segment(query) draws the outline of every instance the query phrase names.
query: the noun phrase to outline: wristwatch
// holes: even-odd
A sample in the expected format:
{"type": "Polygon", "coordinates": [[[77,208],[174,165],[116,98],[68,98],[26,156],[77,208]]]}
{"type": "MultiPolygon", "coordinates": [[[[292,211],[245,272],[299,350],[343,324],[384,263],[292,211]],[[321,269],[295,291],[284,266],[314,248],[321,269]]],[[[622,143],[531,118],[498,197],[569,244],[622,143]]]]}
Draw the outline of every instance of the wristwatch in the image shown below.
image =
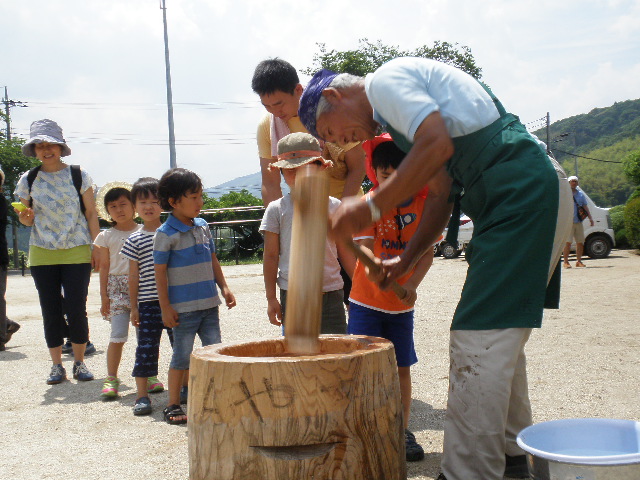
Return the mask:
{"type": "Polygon", "coordinates": [[[377,207],[373,201],[373,195],[367,195],[366,200],[366,202],[369,207],[371,215],[372,221],[374,222],[378,221],[381,217],[381,210],[377,207]]]}

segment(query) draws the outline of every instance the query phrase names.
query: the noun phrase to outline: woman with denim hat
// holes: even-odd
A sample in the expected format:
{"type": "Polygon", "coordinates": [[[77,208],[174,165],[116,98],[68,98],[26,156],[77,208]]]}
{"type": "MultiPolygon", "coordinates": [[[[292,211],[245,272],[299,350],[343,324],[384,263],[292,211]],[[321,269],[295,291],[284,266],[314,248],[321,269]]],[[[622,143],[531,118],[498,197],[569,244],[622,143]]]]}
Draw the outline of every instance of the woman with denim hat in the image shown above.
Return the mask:
{"type": "Polygon", "coordinates": [[[22,147],[23,154],[39,159],[41,165],[23,175],[18,182],[14,193],[27,208],[17,212],[21,223],[32,228],[30,239],[29,258],[32,276],[38,292],[44,323],[45,338],[53,364],[47,384],[57,384],[66,379],[66,371],[62,365],[62,346],[67,333],[72,343],[74,359],[73,377],[80,381],[93,380],[93,376],[84,363],[85,348],[88,341],[88,322],[86,308],[88,288],[92,266],[98,266],[97,261],[92,257],[91,244],[99,232],[99,227],[91,178],[87,172],[77,166],[71,166],[63,162],[60,158],[70,155],[71,151],[63,137],[61,128],[53,120],[43,119],[31,123],[30,138],[22,147]]]}
{"type": "Polygon", "coordinates": [[[449,389],[440,480],[500,480],[505,476],[528,477],[525,455],[515,442],[518,431],[531,424],[524,347],[533,328],[541,327],[543,307],[557,307],[559,299],[559,258],[566,234],[571,201],[562,170],[557,168],[517,118],[506,111],[489,89],[459,69],[430,59],[405,57],[392,60],[364,78],[322,70],[315,75],[301,96],[299,116],[307,129],[324,140],[341,143],[371,139],[384,127],[407,156],[394,175],[365,202],[345,201],[332,217],[332,227],[335,235],[346,239],[428,184],[429,189],[420,226],[396,264],[386,264],[387,282],[406,273],[434,243],[454,214],[449,234],[456,239],[460,207],[474,222],[474,236],[466,253],[469,268],[462,294],[451,325],[449,389]]]}

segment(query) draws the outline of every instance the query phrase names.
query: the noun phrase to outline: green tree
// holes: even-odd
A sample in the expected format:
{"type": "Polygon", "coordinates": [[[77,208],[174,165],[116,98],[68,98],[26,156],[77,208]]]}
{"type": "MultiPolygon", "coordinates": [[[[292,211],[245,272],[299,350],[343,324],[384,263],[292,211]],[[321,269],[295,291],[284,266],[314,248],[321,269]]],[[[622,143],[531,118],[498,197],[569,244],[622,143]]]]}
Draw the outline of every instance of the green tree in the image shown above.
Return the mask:
{"type": "MultiPolygon", "coordinates": [[[[238,192],[233,191],[219,197],[218,199],[204,195],[204,209],[215,209],[232,208],[254,206],[263,206],[262,200],[254,196],[245,188],[238,192]]],[[[262,210],[254,211],[242,211],[236,212],[232,211],[209,214],[205,214],[205,218],[210,217],[215,221],[243,220],[246,219],[258,219],[262,217],[262,210]]]]}
{"type": "Polygon", "coordinates": [[[623,161],[623,168],[624,172],[629,179],[636,185],[640,185],[640,150],[636,150],[625,157],[623,161]]]}
{"type": "MultiPolygon", "coordinates": [[[[216,240],[216,250],[219,259],[225,261],[244,259],[252,257],[257,260],[256,255],[262,245],[263,240],[259,230],[259,222],[265,210],[261,209],[203,213],[203,217],[209,222],[213,222],[214,236],[216,240]],[[239,223],[228,223],[220,225],[216,222],[235,222],[239,223]],[[242,222],[247,220],[253,220],[250,222],[242,222]]],[[[223,195],[218,199],[204,195],[204,209],[215,209],[263,206],[262,200],[254,196],[247,189],[243,189],[239,192],[230,192],[223,195]]]]}
{"type": "Polygon", "coordinates": [[[470,74],[476,79],[480,79],[482,70],[477,65],[469,47],[447,42],[436,41],[432,46],[424,45],[413,50],[401,50],[398,46],[386,45],[379,40],[374,43],[365,38],[359,40],[359,47],[353,50],[339,51],[334,50],[328,51],[325,43],[318,43],[319,53],[314,54],[312,66],[301,71],[306,74],[312,75],[320,69],[325,68],[341,73],[349,73],[354,75],[363,76],[374,71],[383,64],[396,57],[414,56],[434,59],[457,67],[470,74]]]}
{"type": "MultiPolygon", "coordinates": [[[[26,172],[41,163],[37,159],[24,156],[21,151],[21,147],[24,142],[22,139],[16,139],[6,140],[0,140],[0,164],[5,175],[5,182],[2,188],[4,194],[9,202],[13,201],[13,194],[16,185],[20,177],[26,172]]],[[[17,234],[18,223],[17,216],[12,208],[8,208],[9,216],[9,221],[12,225],[13,231],[17,234]]],[[[14,257],[14,262],[17,267],[17,250],[14,257]]],[[[17,241],[12,247],[17,248],[17,241]]]]}
{"type": "Polygon", "coordinates": [[[625,207],[624,214],[624,220],[626,236],[630,244],[635,248],[640,248],[640,196],[628,201],[625,207]]]}
{"type": "MultiPolygon", "coordinates": [[[[21,151],[21,147],[24,143],[23,139],[0,140],[0,163],[5,176],[5,182],[3,190],[8,199],[13,198],[13,192],[20,177],[26,172],[41,163],[36,158],[24,156],[21,151]]],[[[11,213],[14,210],[9,209],[11,213]]]]}

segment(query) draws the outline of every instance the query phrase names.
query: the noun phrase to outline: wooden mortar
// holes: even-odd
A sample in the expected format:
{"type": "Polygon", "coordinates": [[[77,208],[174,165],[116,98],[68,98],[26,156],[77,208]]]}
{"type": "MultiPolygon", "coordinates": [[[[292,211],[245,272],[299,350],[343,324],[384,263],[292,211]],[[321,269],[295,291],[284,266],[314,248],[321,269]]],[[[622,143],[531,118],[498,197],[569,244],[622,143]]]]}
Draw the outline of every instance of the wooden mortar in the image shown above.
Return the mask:
{"type": "Polygon", "coordinates": [[[296,355],[288,352],[284,338],[222,345],[218,344],[194,350],[191,359],[189,388],[188,425],[190,480],[299,480],[303,479],[334,480],[406,480],[405,445],[397,367],[392,343],[381,338],[361,336],[322,336],[318,341],[319,353],[312,355],[296,355]]]}

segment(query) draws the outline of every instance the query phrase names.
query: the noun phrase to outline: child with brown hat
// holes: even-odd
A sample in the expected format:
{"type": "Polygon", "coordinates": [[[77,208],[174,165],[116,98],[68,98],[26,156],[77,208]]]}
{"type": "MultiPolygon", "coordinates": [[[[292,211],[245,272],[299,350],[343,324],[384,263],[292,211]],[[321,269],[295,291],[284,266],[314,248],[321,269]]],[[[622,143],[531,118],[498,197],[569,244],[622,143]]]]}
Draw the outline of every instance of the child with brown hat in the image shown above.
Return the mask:
{"type": "MultiPolygon", "coordinates": [[[[267,311],[269,320],[272,324],[280,326],[284,320],[288,280],[289,260],[293,215],[293,203],[290,193],[268,204],[259,230],[264,236],[264,248],[263,269],[266,294],[268,304],[267,311]],[[276,295],[276,284],[280,289],[280,302],[276,295]]],[[[343,285],[338,258],[351,277],[355,266],[355,258],[352,253],[327,237],[325,255],[321,333],[346,334],[346,317],[343,302],[343,285]]],[[[271,164],[271,168],[278,168],[288,186],[293,189],[297,171],[302,166],[315,163],[324,168],[328,164],[322,157],[322,150],[317,140],[311,134],[298,132],[287,135],[278,142],[278,161],[271,164]]],[[[338,199],[329,196],[328,208],[330,213],[336,210],[341,203],[338,199]]]]}

